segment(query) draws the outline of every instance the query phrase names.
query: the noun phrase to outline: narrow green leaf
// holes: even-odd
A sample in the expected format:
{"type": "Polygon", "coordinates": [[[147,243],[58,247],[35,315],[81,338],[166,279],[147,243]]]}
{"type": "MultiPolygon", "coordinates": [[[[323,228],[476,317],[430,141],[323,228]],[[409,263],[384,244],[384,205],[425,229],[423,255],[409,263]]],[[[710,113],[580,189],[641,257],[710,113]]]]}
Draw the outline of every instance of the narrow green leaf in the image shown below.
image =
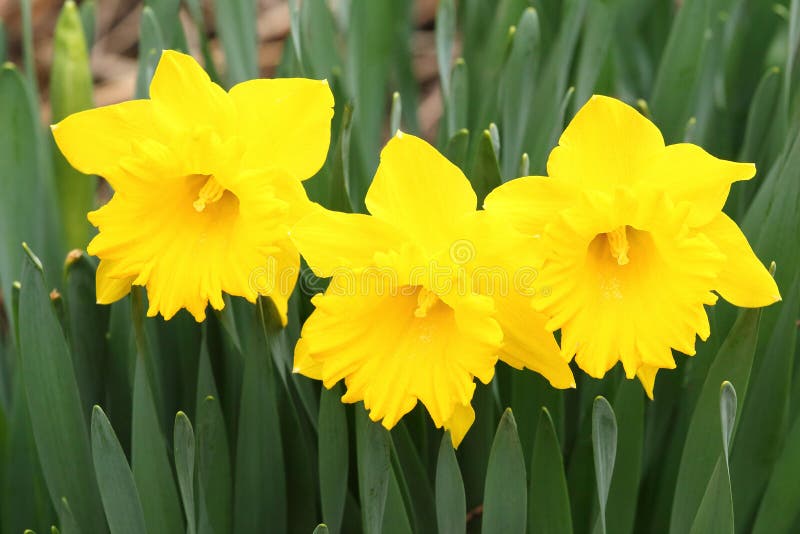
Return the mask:
{"type": "Polygon", "coordinates": [[[602,0],[590,3],[586,13],[584,28],[581,39],[581,44],[578,55],[575,79],[576,94],[573,104],[573,114],[586,103],[593,93],[614,36],[614,31],[619,0],[602,0]]]}
{"type": "Polygon", "coordinates": [[[254,0],[229,0],[227,1],[214,3],[216,26],[225,56],[227,85],[230,85],[258,77],[258,49],[256,21],[256,4],[254,0]]]}
{"type": "Polygon", "coordinates": [[[796,505],[796,497],[800,491],[800,444],[800,417],[796,417],[784,445],[781,453],[777,460],[758,510],[753,529],[753,534],[771,534],[779,532],[791,532],[800,511],[796,505]]]}
{"type": "Polygon", "coordinates": [[[77,522],[83,529],[100,533],[105,531],[99,492],[95,481],[86,423],[81,411],[80,397],[67,346],[50,303],[37,258],[28,250],[24,261],[19,309],[20,356],[23,384],[25,388],[34,436],[39,457],[52,502],[58,502],[64,496],[71,502],[77,522]]]}
{"type": "Polygon", "coordinates": [[[208,396],[197,407],[197,447],[198,453],[197,462],[198,496],[201,510],[204,510],[211,530],[204,532],[202,521],[198,526],[198,532],[205,534],[209,532],[217,533],[230,531],[232,522],[232,483],[229,447],[221,407],[214,397],[208,396]]]}
{"type": "Polygon", "coordinates": [[[421,455],[422,445],[418,436],[418,428],[410,428],[409,419],[401,421],[396,425],[391,434],[393,474],[397,480],[407,511],[407,515],[415,532],[424,531],[436,521],[435,500],[433,488],[424,459],[421,455]]]}
{"type": "Polygon", "coordinates": [[[0,64],[4,64],[7,60],[7,32],[6,27],[4,21],[0,20],[0,64]]]}
{"type": "Polygon", "coordinates": [[[366,411],[360,403],[355,410],[356,414],[355,423],[358,481],[362,518],[362,526],[365,534],[376,534],[382,532],[384,515],[389,487],[389,480],[391,472],[390,455],[390,439],[387,431],[381,425],[371,422],[366,411]]]}
{"type": "Polygon", "coordinates": [[[149,98],[149,86],[162,53],[166,46],[158,18],[149,6],[145,6],[142,12],[140,20],[138,52],[138,67],[135,92],[137,98],[149,98]]]}
{"type": "Polygon", "coordinates": [[[96,5],[95,0],[83,0],[79,6],[80,17],[87,50],[91,50],[95,40],[96,24],[96,5]]]}
{"type": "Polygon", "coordinates": [[[435,23],[435,31],[436,53],[440,83],[444,104],[446,108],[450,95],[450,76],[452,65],[452,51],[456,28],[456,14],[454,0],[442,0],[438,2],[435,23]]]}
{"type": "Polygon", "coordinates": [[[728,456],[730,441],[735,423],[737,402],[736,393],[730,382],[724,381],[721,386],[719,403],[720,425],[722,441],[722,447],[718,451],[718,459],[713,473],[706,489],[691,527],[690,534],[732,534],[734,530],[734,513],[730,478],[728,466],[728,456]]]}
{"type": "Polygon", "coordinates": [[[592,420],[592,438],[594,462],[600,513],[600,520],[601,532],[606,533],[606,507],[613,474],[617,448],[617,423],[613,409],[604,397],[598,396],[593,403],[592,420]]]}
{"type": "Polygon", "coordinates": [[[516,28],[510,53],[500,78],[499,103],[504,142],[504,146],[501,156],[502,177],[507,180],[515,177],[523,150],[526,130],[530,121],[531,104],[534,99],[537,76],[540,66],[541,50],[539,20],[535,9],[529,7],[524,12],[516,28]]]}
{"type": "Polygon", "coordinates": [[[324,524],[319,524],[314,530],[312,534],[328,534],[329,532],[329,527],[324,524]]]}
{"type": "Polygon", "coordinates": [[[547,408],[542,407],[540,414],[532,451],[528,500],[528,533],[547,534],[570,534],[572,530],[572,520],[569,499],[561,449],[551,416],[547,408]]]}
{"type": "Polygon", "coordinates": [[[65,265],[65,277],[66,281],[65,296],[68,310],[69,340],[73,365],[88,423],[91,407],[104,399],[104,378],[107,355],[107,346],[106,337],[109,321],[109,307],[97,305],[95,289],[95,263],[82,251],[73,251],[68,255],[65,265]]]}
{"type": "Polygon", "coordinates": [[[303,65],[306,71],[306,75],[318,79],[331,79],[333,68],[339,68],[341,64],[337,42],[338,36],[335,22],[326,0],[303,0],[300,5],[300,39],[303,56],[303,65]]]}
{"type": "Polygon", "coordinates": [[[195,438],[193,429],[189,420],[185,413],[178,411],[175,419],[173,444],[175,465],[187,527],[186,530],[187,534],[194,534],[196,531],[194,483],[195,463],[195,438]]]}
{"type": "Polygon", "coordinates": [[[134,380],[132,429],[132,471],[139,493],[148,534],[180,532],[184,529],[178,493],[169,458],[167,441],[161,427],[146,369],[144,355],[140,353],[137,358],[134,380]]]}
{"type": "Polygon", "coordinates": [[[718,440],[721,431],[719,426],[719,384],[726,380],[739,385],[739,402],[743,404],[748,388],[749,377],[756,346],[760,309],[744,311],[733,326],[711,365],[694,410],[686,438],[680,464],[672,508],[670,532],[676,534],[687,532],[692,525],[705,490],[713,474],[719,453],[718,440]]]}
{"type": "Polygon", "coordinates": [[[399,92],[394,92],[392,96],[392,102],[390,116],[390,134],[394,135],[401,129],[402,105],[401,97],[399,92]]]}
{"type": "Polygon", "coordinates": [[[482,530],[483,534],[506,533],[524,533],[526,529],[527,495],[525,463],[514,418],[510,409],[506,409],[497,428],[489,457],[484,494],[484,504],[482,530]]]}
{"type": "MultiPolygon", "coordinates": [[[[92,79],[86,42],[80,13],[73,0],[68,0],[64,4],[55,27],[53,46],[53,59],[50,77],[50,99],[53,123],[60,121],[70,114],[82,111],[93,107],[92,89],[92,79]]],[[[89,224],[85,216],[94,206],[94,193],[97,182],[97,178],[86,176],[72,168],[57,149],[53,153],[57,196],[60,208],[61,222],[68,249],[81,248],[87,245],[89,237],[89,224]]]]}
{"type": "Polygon", "coordinates": [[[444,154],[449,160],[464,171],[466,167],[467,155],[469,144],[469,131],[465,129],[461,129],[452,136],[448,142],[444,154]]]}
{"type": "Polygon", "coordinates": [[[134,481],[123,450],[106,416],[99,406],[95,406],[92,413],[91,431],[92,435],[92,453],[106,517],[112,534],[139,534],[146,532],[143,513],[134,481]]]}
{"type": "Polygon", "coordinates": [[[390,475],[383,522],[380,532],[387,534],[412,534],[411,521],[403,496],[397,474],[398,470],[391,470],[390,475]]]}
{"type": "Polygon", "coordinates": [[[479,206],[481,205],[487,194],[502,183],[502,179],[497,158],[497,154],[490,130],[484,130],[479,142],[477,156],[473,170],[470,179],[478,197],[479,206]]]}
{"type": "Polygon", "coordinates": [[[466,532],[466,505],[463,480],[448,431],[443,435],[439,450],[436,471],[435,491],[437,526],[440,533],[458,534],[466,532]]]}
{"type": "Polygon", "coordinates": [[[451,75],[451,91],[448,111],[449,129],[454,135],[459,131],[467,128],[468,122],[468,113],[470,105],[469,96],[469,82],[467,64],[463,58],[458,58],[454,64],[451,75]]]}
{"type": "Polygon", "coordinates": [[[340,532],[345,508],[349,463],[347,419],[344,406],[340,400],[341,394],[341,386],[336,386],[330,390],[323,388],[321,392],[318,425],[319,484],[322,509],[322,516],[329,529],[335,534],[340,532]]]}

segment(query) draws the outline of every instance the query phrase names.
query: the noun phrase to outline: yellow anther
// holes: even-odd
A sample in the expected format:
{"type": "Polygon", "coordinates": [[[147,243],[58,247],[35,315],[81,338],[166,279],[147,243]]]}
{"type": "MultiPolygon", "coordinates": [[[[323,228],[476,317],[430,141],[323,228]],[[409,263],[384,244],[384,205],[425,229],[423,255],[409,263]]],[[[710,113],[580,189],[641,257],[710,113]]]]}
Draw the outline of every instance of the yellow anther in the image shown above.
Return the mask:
{"type": "Polygon", "coordinates": [[[606,234],[611,252],[612,256],[617,259],[617,263],[620,265],[625,265],[629,263],[629,259],[628,255],[629,247],[627,236],[626,226],[621,226],[606,234]]]}
{"type": "Polygon", "coordinates": [[[425,318],[428,312],[439,300],[438,296],[431,291],[425,288],[421,288],[418,294],[417,301],[417,307],[414,312],[414,316],[418,318],[425,318]]]}
{"type": "Polygon", "coordinates": [[[194,209],[198,212],[203,212],[207,205],[216,202],[223,196],[225,189],[213,176],[209,176],[206,182],[198,193],[198,198],[193,203],[194,209]]]}

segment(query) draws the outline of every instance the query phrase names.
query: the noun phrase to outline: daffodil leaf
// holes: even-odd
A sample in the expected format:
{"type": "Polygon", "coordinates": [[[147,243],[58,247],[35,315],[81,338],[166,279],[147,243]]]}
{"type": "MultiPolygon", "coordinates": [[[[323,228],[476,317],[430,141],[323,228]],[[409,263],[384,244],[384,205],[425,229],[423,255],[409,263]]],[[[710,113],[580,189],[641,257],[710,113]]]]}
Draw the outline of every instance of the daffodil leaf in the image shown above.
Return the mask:
{"type": "Polygon", "coordinates": [[[232,485],[229,448],[225,425],[220,405],[215,397],[208,395],[197,406],[197,471],[199,507],[201,511],[198,532],[202,534],[213,532],[228,532],[231,528],[232,485]]]}
{"type": "Polygon", "coordinates": [[[20,359],[22,384],[25,389],[34,437],[39,458],[52,502],[57,502],[65,496],[72,505],[76,519],[81,528],[99,533],[105,531],[99,492],[94,477],[87,426],[81,410],[80,396],[67,346],[45,288],[39,260],[27,248],[23,268],[19,308],[20,359]]]}
{"type": "Polygon", "coordinates": [[[165,47],[165,43],[159,22],[154,12],[149,6],[145,6],[141,15],[140,22],[138,52],[138,68],[136,82],[136,98],[149,98],[149,87],[157,65],[160,59],[162,51],[165,47]]]}
{"type": "Polygon", "coordinates": [[[160,533],[176,532],[184,529],[183,524],[178,491],[169,459],[167,444],[160,422],[146,368],[144,354],[140,352],[136,359],[133,389],[133,404],[131,462],[134,479],[139,492],[144,518],[149,532],[160,533]]]}
{"type": "Polygon", "coordinates": [[[461,129],[452,136],[448,142],[444,154],[449,160],[464,171],[466,166],[467,155],[469,143],[469,131],[465,129],[461,129]]]}
{"type": "Polygon", "coordinates": [[[79,10],[83,32],[85,38],[87,50],[91,50],[94,43],[96,28],[96,4],[95,0],[83,0],[79,6],[79,10]]]}
{"type": "Polygon", "coordinates": [[[92,452],[103,504],[111,534],[138,534],[146,531],[144,517],[136,486],[123,450],[106,416],[99,406],[95,406],[92,412],[91,432],[92,436],[92,452]]]}
{"type": "Polygon", "coordinates": [[[0,63],[5,63],[7,55],[7,32],[6,27],[4,21],[0,20],[0,63]]]}
{"type": "MultiPolygon", "coordinates": [[[[514,372],[510,379],[510,405],[514,414],[523,451],[527,452],[532,450],[535,442],[535,436],[542,424],[542,407],[547,408],[549,415],[556,421],[560,422],[563,409],[563,398],[559,391],[553,388],[546,379],[537,373],[523,372],[514,372]]],[[[563,435],[563,426],[557,430],[557,435],[563,435]]]]}
{"type": "Polygon", "coordinates": [[[329,527],[325,524],[319,524],[314,530],[312,534],[327,534],[330,532],[329,527]]]}
{"type": "Polygon", "coordinates": [[[720,387],[719,410],[722,444],[715,467],[691,527],[690,534],[732,534],[734,530],[734,512],[728,463],[728,454],[736,416],[736,393],[730,382],[724,381],[720,387]]]}
{"type": "Polygon", "coordinates": [[[445,432],[440,445],[436,467],[435,491],[436,513],[438,531],[455,534],[464,533],[466,529],[466,505],[463,480],[449,433],[445,432]]]}
{"type": "Polygon", "coordinates": [[[532,451],[528,500],[528,533],[568,534],[572,532],[572,520],[561,449],[552,419],[547,408],[541,407],[532,451]]]}
{"type": "Polygon", "coordinates": [[[480,206],[487,194],[502,183],[502,178],[499,167],[495,149],[491,134],[489,130],[484,130],[479,142],[477,155],[474,167],[470,178],[477,195],[480,206]]]}
{"type": "Polygon", "coordinates": [[[355,424],[358,479],[358,483],[362,516],[362,528],[366,534],[375,534],[382,532],[389,488],[389,480],[391,475],[390,452],[390,438],[387,431],[378,424],[371,422],[363,405],[359,404],[356,408],[355,424]]]}
{"type": "Polygon", "coordinates": [[[303,63],[308,76],[318,79],[329,79],[332,74],[332,70],[341,64],[341,59],[338,52],[335,21],[326,1],[322,0],[303,0],[300,5],[300,18],[299,23],[301,48],[303,55],[303,63]]]}
{"type": "Polygon", "coordinates": [[[451,93],[450,90],[450,74],[452,66],[452,52],[456,29],[456,13],[454,0],[442,0],[437,4],[435,32],[436,55],[438,67],[440,84],[442,91],[443,102],[446,110],[451,93]]]}
{"type": "Polygon", "coordinates": [[[606,522],[608,531],[617,534],[630,533],[634,532],[634,523],[641,475],[644,440],[645,402],[643,389],[637,381],[623,380],[616,391],[614,399],[614,410],[618,426],[618,434],[617,457],[621,460],[615,463],[614,472],[609,490],[606,508],[606,522]]]}
{"type": "Polygon", "coordinates": [[[470,466],[462,472],[467,502],[467,510],[472,510],[483,503],[489,457],[497,427],[498,405],[493,394],[491,386],[478,383],[475,390],[472,403],[476,416],[475,421],[457,450],[461,465],[470,466]]]}
{"type": "Polygon", "coordinates": [[[319,484],[323,518],[333,534],[337,534],[341,531],[342,519],[344,514],[346,497],[348,492],[347,487],[349,458],[348,449],[348,430],[347,419],[344,406],[340,400],[341,394],[341,387],[337,385],[330,390],[323,388],[320,395],[320,402],[318,424],[318,446],[319,484]]]}
{"type": "Polygon", "coordinates": [[[73,251],[68,255],[65,267],[65,276],[66,282],[65,293],[68,315],[70,345],[73,364],[88,424],[92,406],[104,399],[103,369],[108,355],[106,335],[109,322],[109,307],[96,305],[95,286],[95,262],[82,251],[73,251]]]}
{"type": "Polygon", "coordinates": [[[528,7],[523,13],[514,33],[511,49],[500,78],[499,105],[501,112],[501,125],[505,142],[501,156],[501,168],[504,181],[516,177],[516,173],[523,149],[523,144],[531,113],[531,105],[535,95],[537,74],[539,71],[541,58],[540,25],[536,10],[528,7]]]}
{"type": "Polygon", "coordinates": [[[409,510],[403,497],[403,492],[400,487],[400,481],[398,480],[397,471],[393,469],[390,474],[385,510],[383,520],[383,524],[380,532],[384,533],[389,532],[400,534],[410,534],[413,532],[411,526],[411,520],[409,516],[409,510]]]}
{"type": "Polygon", "coordinates": [[[187,526],[186,530],[187,534],[193,534],[197,531],[195,515],[195,483],[194,479],[195,467],[195,438],[192,426],[188,418],[184,412],[179,411],[176,415],[174,429],[173,448],[176,471],[187,526]]]}
{"type": "Polygon", "coordinates": [[[391,433],[392,447],[393,472],[396,479],[408,512],[408,516],[414,527],[413,532],[423,531],[436,520],[434,505],[434,494],[422,459],[406,422],[401,420],[395,427],[391,433]]]}
{"type": "Polygon", "coordinates": [[[287,525],[286,474],[279,419],[277,389],[280,383],[276,380],[273,359],[269,351],[269,338],[265,336],[262,313],[253,316],[251,307],[250,336],[244,340],[244,364],[235,459],[233,530],[245,532],[257,531],[262,526],[268,524],[277,531],[286,531],[287,525]]]}
{"type": "Polygon", "coordinates": [[[586,13],[580,48],[577,56],[575,80],[575,96],[572,107],[573,114],[586,103],[594,92],[601,70],[605,62],[613,39],[617,16],[617,10],[621,0],[603,0],[590,3],[586,13]]]}
{"type": "Polygon", "coordinates": [[[753,528],[753,534],[769,534],[777,532],[791,532],[798,515],[798,511],[795,504],[796,500],[798,483],[800,479],[800,454],[797,453],[800,448],[800,417],[795,417],[780,455],[776,461],[762,500],[760,504],[753,528]]]}
{"type": "Polygon", "coordinates": [[[145,5],[152,9],[156,18],[159,22],[163,32],[165,47],[166,48],[184,51],[187,50],[186,39],[184,34],[182,25],[179,18],[180,0],[145,0],[145,5]]]}
{"type": "Polygon", "coordinates": [[[515,532],[525,532],[527,511],[527,488],[525,463],[514,418],[510,409],[506,409],[499,423],[489,457],[484,494],[484,505],[482,525],[482,533],[489,534],[515,532]]]}
{"type": "Polygon", "coordinates": [[[395,135],[401,128],[402,108],[402,103],[400,93],[395,91],[392,96],[392,100],[390,116],[390,131],[391,135],[395,135]]]}
{"type": "Polygon", "coordinates": [[[203,10],[199,0],[186,0],[185,4],[199,35],[201,52],[204,60],[204,68],[215,83],[220,83],[220,79],[218,74],[211,54],[208,31],[206,29],[206,24],[203,10]]]}
{"type": "Polygon", "coordinates": [[[719,386],[725,379],[739,387],[739,404],[743,403],[748,390],[749,378],[756,346],[760,309],[744,311],[735,323],[716,356],[708,372],[689,424],[678,473],[672,509],[670,532],[675,533],[687,532],[692,525],[705,490],[712,476],[720,450],[717,444],[721,432],[719,410],[719,386]]]}
{"type": "Polygon", "coordinates": [[[617,450],[617,437],[618,429],[614,412],[607,400],[603,396],[598,396],[593,403],[592,418],[592,440],[597,492],[599,503],[601,532],[606,533],[606,507],[613,474],[617,450]]]}
{"type": "Polygon", "coordinates": [[[230,0],[214,3],[216,26],[225,56],[226,72],[225,78],[229,87],[240,82],[258,77],[258,59],[257,55],[258,47],[256,21],[256,6],[254,0],[230,0]]]}
{"type": "MultiPolygon", "coordinates": [[[[60,121],[70,114],[82,111],[93,107],[92,89],[92,76],[89,63],[89,57],[80,14],[74,2],[68,1],[64,5],[59,16],[54,33],[53,59],[50,77],[50,99],[53,123],[60,121]]],[[[94,202],[94,193],[97,183],[97,178],[84,175],[73,168],[59,151],[55,149],[53,156],[57,197],[60,206],[61,224],[68,249],[85,247],[89,238],[89,225],[85,214],[92,209],[94,202]]]]}

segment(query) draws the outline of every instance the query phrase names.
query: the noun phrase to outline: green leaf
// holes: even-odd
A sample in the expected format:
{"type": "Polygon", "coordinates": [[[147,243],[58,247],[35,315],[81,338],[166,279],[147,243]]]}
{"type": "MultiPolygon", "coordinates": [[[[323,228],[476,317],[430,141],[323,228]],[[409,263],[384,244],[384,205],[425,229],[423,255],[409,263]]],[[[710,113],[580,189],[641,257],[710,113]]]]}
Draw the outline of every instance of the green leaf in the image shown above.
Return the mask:
{"type": "MultiPolygon", "coordinates": [[[[45,240],[45,230],[40,217],[29,216],[40,211],[39,202],[43,195],[43,187],[39,178],[41,171],[36,147],[38,142],[37,130],[38,122],[32,114],[25,81],[13,65],[5,64],[0,69],[0,116],[0,279],[3,295],[12,295],[12,281],[19,279],[23,253],[20,243],[25,241],[38,250],[42,250],[47,244],[45,240]],[[17,177],[27,177],[23,181],[17,177]]],[[[6,308],[7,316],[12,317],[11,308],[6,308]]],[[[7,306],[11,303],[4,299],[7,306]]]]}
{"type": "Polygon", "coordinates": [[[256,4],[254,0],[230,0],[214,3],[216,26],[225,56],[226,70],[225,78],[229,86],[240,82],[258,77],[258,47],[256,21],[256,4]]]}
{"type": "Polygon", "coordinates": [[[458,534],[466,532],[466,505],[463,481],[449,432],[445,432],[443,436],[439,449],[436,471],[435,491],[437,526],[440,533],[458,534]]]}
{"type": "Polygon", "coordinates": [[[614,36],[617,11],[620,0],[601,0],[590,3],[586,13],[584,29],[582,33],[580,49],[578,55],[575,77],[575,97],[573,105],[573,114],[588,101],[593,93],[614,36]]]}
{"type": "Polygon", "coordinates": [[[717,445],[720,432],[718,395],[720,383],[727,380],[739,387],[739,402],[743,403],[747,392],[750,373],[756,346],[760,309],[744,310],[733,326],[711,365],[693,413],[685,442],[676,484],[671,517],[670,531],[674,534],[687,532],[693,523],[705,489],[714,472],[719,452],[717,445]]]}
{"type": "Polygon", "coordinates": [[[796,417],[785,442],[781,453],[776,462],[758,510],[753,529],[753,534],[770,534],[778,532],[791,532],[799,513],[796,503],[800,478],[800,425],[800,417],[796,417]]]}
{"type": "Polygon", "coordinates": [[[551,416],[547,408],[542,406],[532,451],[528,500],[528,533],[547,534],[570,534],[572,530],[572,520],[569,499],[561,449],[551,416]]]}
{"type": "Polygon", "coordinates": [[[195,461],[195,438],[193,429],[189,420],[184,412],[179,411],[176,415],[174,429],[173,445],[176,471],[187,525],[186,534],[194,534],[196,531],[194,483],[195,461]]]}
{"type": "Polygon", "coordinates": [[[637,506],[642,466],[645,415],[644,392],[638,381],[624,379],[617,390],[614,400],[614,409],[618,426],[618,439],[617,456],[621,461],[616,462],[607,501],[606,514],[607,531],[617,534],[630,533],[634,531],[634,522],[637,506]]]}
{"type": "Polygon", "coordinates": [[[161,427],[146,369],[144,354],[140,353],[137,358],[134,380],[132,432],[132,471],[139,492],[148,534],[181,532],[184,529],[178,493],[169,458],[167,441],[161,427]]]}
{"type": "Polygon", "coordinates": [[[358,404],[356,408],[355,424],[358,477],[358,483],[362,516],[362,526],[365,534],[376,534],[382,532],[391,472],[390,455],[390,438],[388,433],[381,425],[371,422],[362,404],[358,404]]]}
{"type": "Polygon", "coordinates": [[[479,142],[477,155],[475,165],[470,179],[478,197],[478,203],[481,205],[486,196],[491,191],[502,183],[502,179],[498,163],[496,151],[490,130],[484,130],[479,142]]]}
{"type": "Polygon", "coordinates": [[[407,511],[407,515],[413,527],[414,532],[424,531],[436,521],[436,515],[433,488],[427,470],[420,452],[422,448],[419,439],[414,438],[416,428],[409,428],[407,421],[403,420],[396,425],[391,434],[393,474],[397,480],[407,511]]]}
{"type": "Polygon", "coordinates": [[[80,397],[67,346],[52,308],[37,258],[26,248],[27,255],[24,261],[19,309],[20,357],[23,383],[26,393],[33,431],[39,458],[52,502],[58,502],[63,496],[69,500],[78,523],[83,529],[100,533],[105,531],[99,492],[95,481],[86,423],[81,411],[80,397]]]}
{"type": "Polygon", "coordinates": [[[330,390],[323,388],[321,392],[318,425],[319,484],[322,509],[322,516],[329,529],[335,534],[340,532],[344,513],[349,464],[348,438],[347,420],[344,406],[340,400],[341,394],[341,386],[336,386],[330,390]]]}
{"type": "MultiPolygon", "coordinates": [[[[50,99],[53,123],[60,121],[69,115],[93,107],[92,88],[92,79],[86,42],[80,12],[73,1],[69,0],[64,4],[55,27],[53,45],[53,59],[50,77],[50,99]]],[[[72,168],[58,150],[54,150],[55,183],[60,210],[61,222],[68,249],[85,247],[89,238],[89,224],[85,216],[94,206],[94,193],[97,183],[97,178],[86,176],[72,168]]]]}
{"type": "Polygon", "coordinates": [[[600,522],[601,532],[606,533],[606,505],[613,475],[617,449],[617,423],[613,409],[604,397],[598,396],[593,403],[592,420],[592,439],[595,473],[600,511],[600,522]]]}
{"type": "Polygon", "coordinates": [[[722,444],[722,448],[717,450],[719,457],[691,527],[690,534],[732,534],[734,530],[734,513],[730,479],[728,467],[728,453],[730,449],[730,441],[735,423],[737,402],[736,393],[730,382],[724,381],[721,386],[719,403],[722,444]]]}
{"type": "Polygon", "coordinates": [[[312,534],[328,534],[329,532],[329,527],[324,524],[319,524],[314,530],[312,534]]]}
{"type": "Polygon", "coordinates": [[[531,106],[535,94],[537,75],[540,67],[541,51],[539,19],[535,9],[529,8],[524,11],[514,34],[510,53],[500,78],[499,105],[501,112],[501,125],[503,132],[504,146],[501,156],[502,177],[506,180],[516,177],[516,173],[523,150],[526,130],[530,122],[531,106]]]}
{"type": "Polygon", "coordinates": [[[399,131],[401,127],[402,107],[402,103],[400,93],[395,91],[392,96],[392,102],[390,116],[390,134],[395,135],[399,131]]]}
{"type": "Polygon", "coordinates": [[[460,168],[465,172],[469,142],[469,131],[465,129],[461,129],[451,137],[447,144],[444,154],[451,162],[460,168]]]}
{"type": "Polygon", "coordinates": [[[96,27],[96,5],[95,0],[83,0],[80,4],[79,9],[82,27],[86,43],[86,49],[90,51],[94,43],[96,27]]]}
{"type": "Polygon", "coordinates": [[[506,409],[499,423],[490,452],[484,494],[484,504],[482,530],[483,534],[506,533],[523,533],[526,529],[527,501],[527,491],[525,463],[515,421],[511,409],[506,409]]]}
{"type": "Polygon", "coordinates": [[[435,25],[435,44],[440,83],[443,98],[446,108],[450,95],[450,74],[452,66],[452,52],[456,29],[456,16],[454,0],[441,0],[437,6],[435,25]]]}
{"type": "Polygon", "coordinates": [[[87,415],[87,424],[91,407],[104,399],[104,378],[107,356],[107,344],[106,337],[109,321],[109,307],[97,305],[95,289],[95,263],[82,251],[73,251],[68,255],[65,267],[65,295],[68,312],[69,337],[73,366],[81,395],[82,403],[87,415]]]}
{"type": "Polygon", "coordinates": [[[201,510],[205,511],[210,528],[207,532],[203,530],[203,522],[199,524],[198,531],[202,533],[209,532],[227,532],[231,529],[232,517],[232,484],[229,447],[221,407],[214,397],[208,396],[197,407],[197,448],[198,452],[197,463],[198,495],[201,510]]]}
{"type": "Polygon", "coordinates": [[[100,407],[96,405],[92,412],[92,454],[106,517],[112,534],[139,534],[146,532],[143,512],[134,481],[123,450],[108,420],[100,407]]]}
{"type": "Polygon", "coordinates": [[[145,6],[142,12],[140,20],[138,52],[138,67],[135,93],[137,98],[149,98],[149,87],[157,65],[160,59],[162,51],[166,48],[159,21],[154,12],[149,6],[145,6]]]}
{"type": "MultiPolygon", "coordinates": [[[[269,351],[269,338],[265,336],[259,303],[259,313],[251,317],[250,338],[244,341],[244,377],[242,385],[235,459],[234,500],[234,531],[253,532],[268,524],[278,532],[287,530],[286,472],[278,411],[277,389],[280,383],[276,380],[272,356],[269,351]]],[[[270,331],[267,336],[276,335],[270,331]]]]}
{"type": "Polygon", "coordinates": [[[316,79],[327,79],[331,77],[333,68],[341,64],[337,45],[336,24],[325,0],[302,0],[300,7],[300,39],[303,56],[303,63],[307,75],[316,79]]]}

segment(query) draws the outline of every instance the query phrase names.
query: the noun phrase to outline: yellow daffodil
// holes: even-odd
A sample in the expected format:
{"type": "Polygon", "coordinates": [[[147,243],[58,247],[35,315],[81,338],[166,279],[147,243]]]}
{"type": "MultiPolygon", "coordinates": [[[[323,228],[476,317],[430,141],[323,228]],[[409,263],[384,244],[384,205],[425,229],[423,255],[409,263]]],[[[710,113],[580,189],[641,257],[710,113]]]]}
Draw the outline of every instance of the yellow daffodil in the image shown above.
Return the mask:
{"type": "Polygon", "coordinates": [[[504,217],[522,233],[542,236],[546,253],[541,279],[552,288],[550,293],[534,300],[534,306],[549,316],[548,330],[561,330],[561,351],[566,358],[575,357],[578,365],[591,376],[600,378],[620,360],[629,379],[637,375],[651,398],[657,369],[676,367],[671,349],[693,356],[696,335],[705,340],[711,332],[704,306],[715,304],[718,294],[736,306],[761,307],[781,300],[772,276],[754,254],[735,222],[721,211],[733,182],[754,177],[755,165],[717,159],[696,145],[683,143],[666,146],[658,128],[630,106],[609,97],[595,96],[574,116],[546,163],[549,177],[534,176],[511,180],[487,196],[485,209],[504,217]]]}
{"type": "Polygon", "coordinates": [[[150,85],[150,100],[136,100],[73,114],[52,127],[56,143],[69,162],[82,173],[103,175],[115,190],[110,202],[88,216],[100,232],[90,243],[87,250],[101,259],[97,274],[97,302],[110,303],[128,294],[131,284],[146,286],[149,300],[148,316],[161,313],[167,320],[183,307],[202,322],[208,302],[216,309],[224,307],[222,292],[254,301],[259,294],[271,296],[285,322],[287,301],[299,269],[299,253],[288,238],[288,230],[309,204],[300,181],[313,176],[323,163],[328,150],[333,98],[326,81],[302,79],[259,79],[238,84],[227,93],[212,81],[192,57],[173,51],[164,51],[150,85]]]}
{"type": "Polygon", "coordinates": [[[426,142],[411,135],[398,133],[382,151],[380,164],[365,201],[371,215],[337,213],[319,208],[302,219],[290,232],[293,239],[316,275],[332,278],[327,291],[311,299],[316,308],[305,323],[295,353],[295,371],[322,381],[328,389],[344,378],[347,389],[343,402],[363,401],[373,420],[390,429],[421,400],[437,426],[450,429],[454,445],[458,445],[475,418],[470,404],[477,378],[486,384],[491,380],[498,357],[517,367],[527,367],[545,375],[555,387],[574,387],[572,374],[551,334],[544,329],[545,318],[529,306],[535,288],[539,247],[534,239],[514,231],[504,220],[476,210],[477,198],[464,174],[426,142]]]}

